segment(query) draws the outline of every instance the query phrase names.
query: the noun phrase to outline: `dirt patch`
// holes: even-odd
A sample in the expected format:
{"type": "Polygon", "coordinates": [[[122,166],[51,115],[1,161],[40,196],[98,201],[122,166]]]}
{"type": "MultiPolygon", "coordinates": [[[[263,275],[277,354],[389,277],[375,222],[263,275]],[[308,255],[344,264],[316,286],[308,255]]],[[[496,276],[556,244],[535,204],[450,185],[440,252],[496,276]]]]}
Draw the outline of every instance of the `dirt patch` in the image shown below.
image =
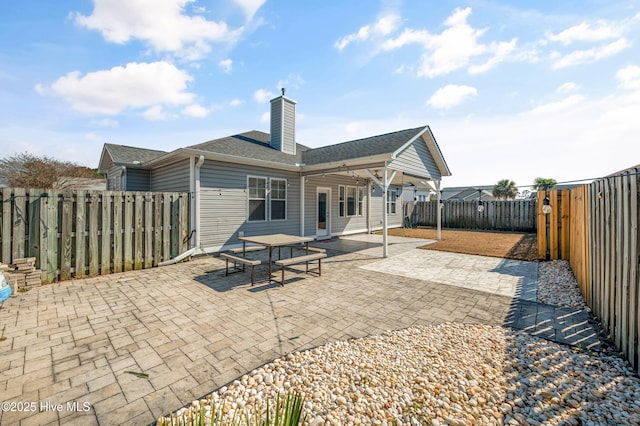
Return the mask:
{"type": "MultiPolygon", "coordinates": [[[[537,260],[537,238],[535,233],[515,233],[487,232],[444,229],[441,241],[423,246],[422,249],[436,250],[460,253],[512,259],[530,261],[537,260]]],[[[437,235],[436,229],[428,228],[409,229],[405,228],[396,228],[389,230],[389,235],[430,239],[436,239],[437,235]]]]}

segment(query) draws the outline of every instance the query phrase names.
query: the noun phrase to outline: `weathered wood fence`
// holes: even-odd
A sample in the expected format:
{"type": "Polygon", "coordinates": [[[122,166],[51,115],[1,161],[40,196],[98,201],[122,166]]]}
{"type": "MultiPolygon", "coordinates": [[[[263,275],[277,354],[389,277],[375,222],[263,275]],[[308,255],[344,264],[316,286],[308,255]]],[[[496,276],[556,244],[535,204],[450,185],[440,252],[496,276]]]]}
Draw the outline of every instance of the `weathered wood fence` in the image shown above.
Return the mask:
{"type": "Polygon", "coordinates": [[[0,188],[1,203],[0,210],[0,262],[10,263],[15,259],[25,257],[36,257],[36,265],[42,272],[43,283],[152,267],[163,261],[168,260],[187,250],[188,246],[189,193],[167,193],[102,191],[0,188]]]}
{"type": "MultiPolygon", "coordinates": [[[[503,231],[536,232],[536,200],[495,201],[483,201],[484,211],[478,212],[478,201],[445,200],[442,204],[442,226],[446,228],[456,228],[503,231]]],[[[405,204],[405,215],[409,216],[413,225],[418,226],[436,226],[437,222],[436,216],[438,204],[435,200],[425,202],[409,202],[405,204]]]]}
{"type": "MultiPolygon", "coordinates": [[[[540,259],[547,258],[546,238],[551,248],[548,252],[550,259],[567,259],[570,263],[586,302],[593,312],[598,317],[616,345],[625,355],[636,371],[640,373],[640,237],[639,233],[640,217],[640,168],[618,176],[599,179],[588,185],[584,185],[568,191],[548,191],[553,212],[548,215],[540,213],[538,233],[540,259]]],[[[540,193],[539,203],[545,195],[540,193]]]]}

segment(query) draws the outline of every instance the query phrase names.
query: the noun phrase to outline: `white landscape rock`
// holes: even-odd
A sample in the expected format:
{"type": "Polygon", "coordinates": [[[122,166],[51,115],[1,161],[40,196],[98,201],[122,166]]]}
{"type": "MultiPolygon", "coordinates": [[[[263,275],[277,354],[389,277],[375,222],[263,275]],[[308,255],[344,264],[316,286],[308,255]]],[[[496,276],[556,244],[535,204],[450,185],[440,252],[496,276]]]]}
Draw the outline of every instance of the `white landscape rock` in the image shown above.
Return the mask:
{"type": "Polygon", "coordinates": [[[291,390],[305,396],[306,425],[389,424],[433,424],[437,425],[494,424],[568,425],[573,424],[606,424],[611,421],[623,425],[640,425],[640,381],[623,359],[573,349],[519,332],[494,326],[446,323],[437,325],[415,327],[360,339],[332,343],[307,351],[290,354],[245,375],[237,382],[208,396],[206,401],[226,402],[226,406],[242,407],[245,400],[247,412],[254,412],[256,390],[261,394],[260,403],[263,411],[267,400],[274,401],[287,392],[276,382],[289,382],[291,390]],[[256,376],[264,376],[265,381],[259,385],[256,376]]]}
{"type": "Polygon", "coordinates": [[[540,262],[538,266],[538,277],[537,302],[557,306],[574,308],[587,309],[584,299],[580,291],[575,277],[567,260],[554,260],[550,261],[540,262]]]}
{"type": "MultiPolygon", "coordinates": [[[[217,408],[224,401],[227,407],[245,407],[246,412],[264,411],[267,403],[291,390],[304,396],[305,425],[483,425],[640,425],[640,381],[626,361],[603,352],[596,353],[573,348],[537,338],[522,332],[494,326],[472,324],[446,323],[436,325],[419,326],[354,340],[335,342],[307,351],[289,354],[243,376],[232,384],[213,393],[204,400],[182,409],[186,418],[196,407],[215,402],[217,408]]],[[[570,269],[564,260],[540,263],[538,301],[559,306],[586,308],[570,269]]]]}

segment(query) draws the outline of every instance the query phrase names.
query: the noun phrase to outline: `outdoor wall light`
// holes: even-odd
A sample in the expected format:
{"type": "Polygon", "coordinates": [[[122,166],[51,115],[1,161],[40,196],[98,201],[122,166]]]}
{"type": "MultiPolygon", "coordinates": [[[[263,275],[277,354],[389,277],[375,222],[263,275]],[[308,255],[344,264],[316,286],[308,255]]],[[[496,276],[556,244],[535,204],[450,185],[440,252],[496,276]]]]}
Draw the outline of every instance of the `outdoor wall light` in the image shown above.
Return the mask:
{"type": "Polygon", "coordinates": [[[481,214],[484,210],[485,209],[483,201],[481,199],[482,194],[482,190],[480,189],[478,190],[479,196],[477,209],[481,214]]]}
{"type": "Polygon", "coordinates": [[[552,208],[550,204],[550,200],[548,196],[546,196],[543,200],[542,212],[546,214],[547,214],[551,213],[552,209],[552,208]]]}

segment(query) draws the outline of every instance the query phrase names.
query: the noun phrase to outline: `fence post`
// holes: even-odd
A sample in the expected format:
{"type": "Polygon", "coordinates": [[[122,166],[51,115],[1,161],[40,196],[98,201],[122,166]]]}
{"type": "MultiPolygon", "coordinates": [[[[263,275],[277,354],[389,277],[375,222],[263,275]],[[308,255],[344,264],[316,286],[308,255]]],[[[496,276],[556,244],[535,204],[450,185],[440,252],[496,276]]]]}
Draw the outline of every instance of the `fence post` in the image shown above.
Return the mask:
{"type": "Polygon", "coordinates": [[[75,232],[75,245],[75,278],[83,278],[86,274],[86,198],[86,194],[84,190],[76,190],[76,197],[75,232]]]}

